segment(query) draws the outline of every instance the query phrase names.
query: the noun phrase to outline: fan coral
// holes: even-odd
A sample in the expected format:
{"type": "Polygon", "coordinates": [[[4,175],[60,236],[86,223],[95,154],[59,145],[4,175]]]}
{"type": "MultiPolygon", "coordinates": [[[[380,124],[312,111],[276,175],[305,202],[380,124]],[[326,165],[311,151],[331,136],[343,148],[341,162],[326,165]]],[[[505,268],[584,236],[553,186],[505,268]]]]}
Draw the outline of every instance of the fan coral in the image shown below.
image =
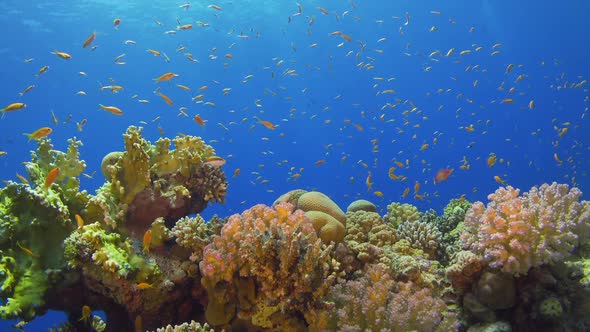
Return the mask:
{"type": "Polygon", "coordinates": [[[558,262],[569,256],[576,246],[587,241],[590,229],[590,203],[586,201],[578,202],[582,194],[578,188],[569,189],[567,185],[554,183],[550,185],[544,183],[540,188],[534,187],[527,193],[519,197],[519,190],[510,187],[500,188],[488,196],[490,202],[486,208],[482,202],[476,202],[467,213],[465,219],[465,229],[460,238],[466,247],[483,256],[492,268],[498,268],[505,272],[517,274],[526,274],[531,267],[558,262]]]}
{"type": "Polygon", "coordinates": [[[220,235],[215,237],[212,243],[205,247],[200,265],[202,283],[207,290],[209,298],[206,315],[209,324],[222,325],[227,323],[235,316],[237,308],[239,318],[251,319],[254,323],[265,320],[257,316],[263,309],[268,317],[272,314],[272,321],[275,326],[285,326],[285,321],[297,313],[305,313],[325,293],[336,277],[332,275],[333,265],[331,257],[332,246],[322,247],[322,242],[317,236],[311,223],[300,209],[292,212],[292,205],[287,203],[278,203],[274,209],[263,205],[257,205],[242,213],[231,216],[223,227],[220,235]],[[268,307],[276,307],[272,310],[265,310],[268,307]]]}
{"type": "Polygon", "coordinates": [[[457,321],[454,314],[447,312],[447,307],[443,301],[434,297],[428,288],[419,289],[411,283],[396,282],[384,269],[377,265],[369,268],[363,277],[356,281],[348,281],[342,284],[335,285],[328,296],[333,303],[332,308],[317,313],[312,321],[311,330],[352,331],[443,331],[456,330],[457,321]]]}

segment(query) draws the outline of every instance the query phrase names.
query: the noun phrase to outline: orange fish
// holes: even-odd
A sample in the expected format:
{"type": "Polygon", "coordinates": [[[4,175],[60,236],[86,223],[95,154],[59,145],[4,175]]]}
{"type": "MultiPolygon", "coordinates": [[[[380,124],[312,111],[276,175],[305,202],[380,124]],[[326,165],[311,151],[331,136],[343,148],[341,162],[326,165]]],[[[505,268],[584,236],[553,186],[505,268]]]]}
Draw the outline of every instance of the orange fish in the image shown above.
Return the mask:
{"type": "Polygon", "coordinates": [[[70,54],[63,52],[57,51],[53,51],[55,52],[51,52],[51,53],[56,55],[61,58],[66,60],[70,60],[72,58],[70,54]]]}
{"type": "Polygon", "coordinates": [[[122,110],[117,107],[113,106],[107,106],[100,104],[99,103],[100,108],[111,113],[115,115],[123,115],[123,114],[122,110]]]}
{"type": "Polygon", "coordinates": [[[113,21],[113,26],[117,29],[121,22],[121,19],[119,18],[115,18],[113,21]]]}
{"type": "Polygon", "coordinates": [[[55,181],[59,175],[60,169],[58,166],[50,171],[49,172],[46,177],[45,183],[44,185],[45,189],[48,189],[55,181]]]}
{"type": "Polygon", "coordinates": [[[342,36],[342,38],[349,42],[353,39],[349,36],[345,34],[340,35],[342,36]]]}
{"type": "Polygon", "coordinates": [[[48,127],[43,127],[30,134],[26,133],[22,134],[28,136],[28,141],[30,141],[33,139],[40,139],[46,137],[50,134],[52,133],[52,128],[48,127]]]}
{"type": "Polygon", "coordinates": [[[81,229],[84,225],[84,221],[82,217],[78,214],[75,214],[76,224],[77,222],[78,229],[81,229]]]}
{"type": "Polygon", "coordinates": [[[26,108],[27,105],[23,103],[12,103],[4,108],[0,109],[0,111],[2,114],[2,118],[3,118],[6,112],[14,111],[26,108]]]}
{"type": "Polygon", "coordinates": [[[212,8],[216,10],[221,11],[223,10],[220,6],[212,4],[207,6],[209,7],[207,8],[212,8]]]}
{"type": "Polygon", "coordinates": [[[144,233],[143,240],[143,251],[147,253],[149,253],[149,251],[152,235],[151,229],[149,229],[144,233]]]}
{"type": "Polygon", "coordinates": [[[222,157],[216,156],[211,156],[203,163],[214,167],[219,167],[223,166],[226,162],[222,157]]]}
{"type": "Polygon", "coordinates": [[[405,189],[402,195],[403,198],[407,197],[410,192],[410,188],[408,187],[406,188],[405,189]]]}
{"type": "Polygon", "coordinates": [[[417,194],[420,188],[420,183],[417,181],[416,180],[414,187],[414,193],[417,194]]]}
{"type": "Polygon", "coordinates": [[[322,159],[317,161],[314,163],[317,167],[318,166],[325,164],[326,162],[326,161],[322,159]]]}
{"type": "Polygon", "coordinates": [[[161,93],[157,93],[157,95],[161,97],[169,106],[173,106],[173,101],[167,96],[161,93]]]}
{"type": "Polygon", "coordinates": [[[177,26],[177,30],[189,30],[193,28],[192,24],[187,24],[183,25],[177,26]]]}
{"type": "Polygon", "coordinates": [[[88,319],[90,319],[92,314],[91,313],[91,309],[88,305],[84,305],[82,308],[82,315],[80,319],[77,321],[84,321],[86,324],[88,321],[88,319]]]}
{"type": "Polygon", "coordinates": [[[233,177],[237,177],[240,173],[241,172],[240,168],[238,168],[234,171],[233,176],[233,177]]]}
{"type": "Polygon", "coordinates": [[[488,158],[487,161],[487,166],[490,167],[494,166],[496,162],[497,158],[495,154],[492,153],[488,158]]]}
{"type": "Polygon", "coordinates": [[[149,288],[152,288],[152,284],[147,283],[145,282],[141,282],[143,283],[139,283],[136,285],[137,289],[142,290],[149,288]]]}
{"type": "Polygon", "coordinates": [[[200,115],[195,115],[194,117],[194,121],[198,123],[200,126],[204,126],[205,124],[204,120],[202,119],[200,115]]]}
{"type": "Polygon", "coordinates": [[[83,45],[83,48],[85,48],[89,46],[94,40],[96,36],[96,32],[94,32],[84,41],[83,45]]]}
{"type": "Polygon", "coordinates": [[[24,252],[29,256],[35,258],[37,258],[40,257],[35,254],[34,254],[32,250],[28,248],[23,246],[17,241],[17,246],[24,252]]]}
{"type": "Polygon", "coordinates": [[[499,183],[501,184],[505,184],[505,180],[501,179],[501,177],[497,175],[495,177],[494,175],[494,180],[499,183]]]}
{"type": "Polygon", "coordinates": [[[154,80],[157,82],[167,81],[175,77],[177,77],[180,75],[170,72],[166,72],[168,73],[163,74],[154,80]]]}
{"type": "Polygon", "coordinates": [[[160,56],[161,54],[160,52],[152,49],[147,49],[147,51],[155,56],[160,56]]]}
{"type": "Polygon", "coordinates": [[[264,126],[269,129],[274,130],[276,129],[276,126],[272,123],[268,121],[262,120],[257,121],[264,126]]]}
{"type": "Polygon", "coordinates": [[[447,181],[450,175],[452,174],[453,170],[451,169],[442,169],[438,171],[434,178],[434,184],[436,184],[440,182],[447,181]]]}

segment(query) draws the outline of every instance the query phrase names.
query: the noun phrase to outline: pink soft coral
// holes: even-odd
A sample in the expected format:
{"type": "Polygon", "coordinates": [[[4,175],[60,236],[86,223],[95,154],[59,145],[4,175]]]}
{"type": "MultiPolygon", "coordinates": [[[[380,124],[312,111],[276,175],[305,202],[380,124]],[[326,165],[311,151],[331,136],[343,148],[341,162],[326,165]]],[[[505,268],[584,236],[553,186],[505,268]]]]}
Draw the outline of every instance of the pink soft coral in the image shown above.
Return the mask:
{"type": "Polygon", "coordinates": [[[588,240],[590,228],[590,203],[586,201],[578,202],[582,194],[578,188],[569,189],[568,185],[554,183],[550,185],[544,183],[540,188],[534,187],[527,193],[519,197],[519,190],[510,186],[500,188],[487,197],[490,201],[486,208],[482,202],[476,202],[467,213],[465,219],[465,229],[460,238],[468,249],[484,256],[492,268],[499,268],[503,271],[516,274],[526,274],[531,267],[563,260],[581,243],[588,240]]]}

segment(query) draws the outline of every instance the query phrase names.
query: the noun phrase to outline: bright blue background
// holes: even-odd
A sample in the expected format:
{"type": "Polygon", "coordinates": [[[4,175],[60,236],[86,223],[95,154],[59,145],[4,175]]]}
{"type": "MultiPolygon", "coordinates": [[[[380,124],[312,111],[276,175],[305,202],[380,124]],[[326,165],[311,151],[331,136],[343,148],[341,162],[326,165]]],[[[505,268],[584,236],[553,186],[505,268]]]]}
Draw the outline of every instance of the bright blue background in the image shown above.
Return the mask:
{"type": "MultiPolygon", "coordinates": [[[[82,178],[82,187],[92,192],[104,182],[99,165],[105,153],[123,148],[122,134],[128,126],[144,124],[144,135],[153,142],[160,136],[158,126],[170,137],[180,132],[205,138],[227,162],[224,168],[230,184],[226,204],[210,206],[203,215],[237,213],[257,203],[271,204],[280,194],[295,188],[318,189],[333,198],[343,209],[354,199],[365,198],[375,202],[383,213],[388,203],[397,200],[440,211],[449,199],[465,194],[469,200],[482,200],[498,187],[494,175],[523,190],[551,180],[575,185],[590,192],[588,87],[570,88],[589,77],[590,2],[584,1],[440,1],[357,1],[354,9],[348,1],[302,1],[303,15],[287,18],[298,11],[294,1],[218,1],[223,12],[195,3],[185,12],[177,1],[101,1],[3,1],[0,5],[0,29],[3,33],[0,51],[0,107],[20,100],[28,105],[26,110],[8,113],[0,123],[0,150],[9,152],[0,159],[1,179],[13,179],[36,146],[22,135],[43,126],[52,126],[51,140],[59,150],[67,146],[66,139],[75,136],[85,142],[81,152],[88,165],[86,173],[96,173],[93,179],[82,178]],[[431,179],[441,167],[455,169],[448,181],[435,186],[431,179]],[[415,200],[412,193],[402,201],[402,191],[420,181],[424,201],[415,200]],[[125,113],[121,118],[98,110],[98,103],[119,106],[125,113]],[[108,84],[110,78],[126,89],[117,94],[99,90],[99,83],[108,84]],[[181,75],[170,83],[153,83],[154,78],[171,71],[181,75]],[[152,92],[157,86],[176,103],[171,108],[152,92]],[[389,167],[408,178],[405,183],[388,179],[389,167]],[[190,100],[201,93],[217,107],[209,107],[190,100]],[[492,152],[505,161],[489,168],[485,161],[492,152]],[[164,34],[176,27],[179,23],[195,25],[193,30],[164,34]],[[80,45],[95,30],[94,52],[80,45]],[[364,183],[370,171],[374,189],[385,193],[380,199],[364,183]],[[170,63],[145,51],[148,47],[168,54],[170,63]],[[71,53],[73,60],[65,61],[49,53],[55,50],[71,53]],[[254,116],[279,126],[274,132],[257,123],[254,116]],[[340,30],[352,38],[351,43],[328,33],[340,30]],[[191,118],[198,113],[209,122],[202,128],[191,118]],[[17,94],[31,83],[37,86],[22,98],[17,94]],[[557,131],[570,121],[569,132],[560,139],[557,131]],[[189,118],[176,116],[180,106],[188,107],[189,118]],[[463,156],[469,160],[471,170],[459,170],[463,156]],[[492,45],[501,42],[500,54],[491,57],[492,45]],[[113,63],[114,58],[124,52],[124,66],[113,63]],[[35,75],[44,64],[51,68],[37,79],[35,75]],[[86,118],[88,123],[80,133],[75,124],[86,118]],[[175,83],[191,86],[191,93],[176,88],[175,83]],[[182,53],[191,52],[198,63],[189,62],[182,53]],[[398,104],[396,97],[402,102],[395,109],[381,108],[387,103],[398,104]],[[395,160],[410,163],[404,170],[394,165],[395,160]],[[59,117],[59,126],[51,123],[51,110],[59,117]],[[504,72],[509,62],[517,65],[509,75],[504,72]],[[395,94],[375,95],[385,89],[395,89],[395,94]],[[359,62],[370,63],[375,69],[359,68],[359,62]],[[122,19],[119,29],[112,28],[115,17],[122,19]],[[283,75],[287,69],[295,69],[298,76],[283,75]],[[554,152],[565,162],[559,166],[553,158],[554,152]],[[472,124],[477,129],[470,133],[461,128],[472,124]],[[515,99],[513,104],[498,103],[508,97],[515,99]],[[367,45],[357,61],[360,43],[367,45]],[[528,101],[535,100],[536,108],[528,110],[528,101]],[[466,66],[480,65],[477,70],[465,71],[466,66]],[[330,12],[326,17],[318,9],[319,5],[330,12]],[[195,21],[207,22],[210,27],[199,27],[195,21]],[[449,57],[443,56],[451,47],[456,51],[449,57]],[[232,88],[228,96],[223,96],[222,88],[232,88]],[[150,104],[139,104],[137,99],[150,99],[150,104]],[[437,50],[443,53],[430,59],[429,54],[437,50]],[[242,171],[238,177],[231,177],[237,167],[242,171]],[[470,49],[473,53],[461,56],[458,52],[470,49]],[[514,83],[520,74],[526,75],[520,83],[514,83]],[[315,161],[326,160],[325,165],[315,166],[315,161]],[[301,177],[295,181],[291,175],[300,172],[301,177]],[[496,89],[505,80],[505,91],[496,89]],[[379,150],[372,153],[374,138],[379,150]],[[406,27],[406,11],[412,16],[406,27]],[[129,38],[138,44],[124,45],[129,38]],[[183,52],[175,51],[182,45],[187,49],[183,52]],[[246,75],[255,75],[244,84],[246,75]],[[419,151],[424,142],[430,147],[419,151]],[[71,122],[63,123],[70,113],[71,122]],[[82,90],[87,96],[75,95],[82,90]],[[364,127],[361,132],[353,124],[364,127]]],[[[34,331],[57,324],[62,318],[52,314],[32,322],[26,330],[34,331]]]]}

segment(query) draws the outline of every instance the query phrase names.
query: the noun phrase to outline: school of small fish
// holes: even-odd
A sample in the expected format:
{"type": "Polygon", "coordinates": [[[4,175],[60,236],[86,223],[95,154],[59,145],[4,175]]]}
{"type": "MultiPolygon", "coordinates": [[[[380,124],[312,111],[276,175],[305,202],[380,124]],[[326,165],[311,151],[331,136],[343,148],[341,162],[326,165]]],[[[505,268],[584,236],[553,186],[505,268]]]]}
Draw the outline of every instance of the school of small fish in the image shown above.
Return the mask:
{"type": "MultiPolygon", "coordinates": [[[[562,72],[559,61],[547,55],[547,60],[533,64],[519,64],[504,51],[511,46],[479,35],[478,26],[457,21],[452,15],[433,7],[418,12],[372,13],[352,0],[346,2],[292,3],[276,28],[282,36],[280,41],[266,38],[277,31],[267,31],[253,19],[241,24],[234,19],[241,14],[238,4],[225,1],[197,6],[173,5],[171,11],[146,23],[148,33],[139,33],[135,21],[114,16],[108,25],[88,26],[79,41],[61,41],[45,54],[28,54],[24,62],[31,68],[28,85],[14,88],[14,98],[2,102],[0,111],[5,127],[18,112],[47,118],[45,125],[27,131],[28,141],[43,139],[59,129],[72,136],[88,127],[102,127],[92,121],[135,123],[162,136],[169,130],[203,137],[225,155],[211,157],[205,165],[233,168],[230,185],[255,187],[271,196],[298,187],[313,189],[319,177],[334,188],[321,188],[323,192],[336,191],[344,201],[366,197],[379,200],[431,201],[445,192],[447,198],[479,192],[468,184],[482,177],[488,179],[490,192],[497,185],[517,181],[510,174],[530,169],[542,178],[545,173],[557,174],[575,186],[589,175],[581,156],[590,152],[589,142],[579,137],[590,103],[586,78],[562,72]],[[78,82],[75,90],[65,92],[75,98],[97,97],[101,103],[86,104],[86,110],[68,109],[68,101],[53,102],[51,111],[38,108],[35,93],[64,81],[78,82]],[[459,38],[446,38],[444,46],[433,47],[421,41],[424,35],[447,33],[470,38],[470,45],[459,38]],[[578,98],[579,109],[566,114],[557,107],[561,93],[578,98]],[[89,64],[91,58],[106,60],[100,71],[89,64]],[[132,72],[134,77],[145,77],[145,82],[129,81],[132,72]],[[402,73],[401,66],[414,70],[411,76],[402,73]],[[355,84],[346,83],[344,77],[355,77],[355,84]],[[386,64],[393,60],[401,64],[397,68],[386,64]],[[88,119],[90,110],[103,111],[88,119]],[[533,144],[540,152],[526,152],[533,144]],[[77,127],[67,128],[71,118],[77,127]],[[523,157],[507,159],[516,152],[523,157]],[[232,99],[232,94],[250,97],[232,99]],[[551,91],[554,101],[545,96],[551,91]],[[238,165],[231,160],[245,160],[238,165]],[[57,117],[68,117],[62,123],[57,117]],[[539,78],[538,71],[547,73],[539,78]]],[[[45,188],[49,188],[59,176],[58,167],[48,173],[45,188]]],[[[149,251],[151,234],[145,233],[144,250],[149,251]]],[[[10,149],[1,146],[0,157],[8,156],[10,149]]],[[[109,134],[109,140],[118,141],[119,131],[109,134]]],[[[79,227],[85,222],[76,214],[79,227]]],[[[138,284],[139,290],[150,287],[138,284]]]]}

